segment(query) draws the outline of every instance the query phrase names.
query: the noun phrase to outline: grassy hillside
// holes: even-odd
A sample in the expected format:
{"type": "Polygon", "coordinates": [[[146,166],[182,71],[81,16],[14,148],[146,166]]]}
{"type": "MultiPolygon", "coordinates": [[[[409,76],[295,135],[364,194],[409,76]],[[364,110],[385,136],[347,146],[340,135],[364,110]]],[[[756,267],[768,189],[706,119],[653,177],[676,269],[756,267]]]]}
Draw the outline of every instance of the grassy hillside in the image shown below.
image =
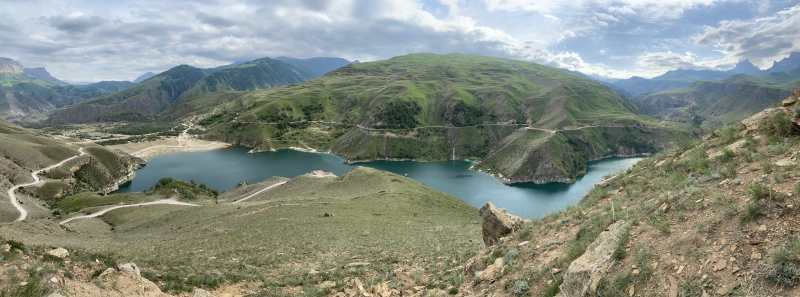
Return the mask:
{"type": "MultiPolygon", "coordinates": [[[[244,96],[234,104],[218,107],[200,123],[211,128],[206,137],[265,150],[289,147],[307,147],[330,152],[355,160],[370,160],[388,158],[404,158],[428,160],[449,160],[454,148],[459,159],[483,159],[496,149],[502,140],[523,127],[552,131],[594,126],[645,126],[667,131],[658,137],[640,139],[653,148],[662,147],[680,137],[681,132],[636,114],[636,108],[631,101],[600,83],[559,69],[520,61],[461,54],[440,55],[430,54],[413,54],[384,61],[347,65],[316,80],[295,85],[253,92],[244,96]]],[[[606,150],[601,156],[613,155],[630,148],[606,150]]],[[[560,173],[559,178],[580,171],[571,167],[560,173]]],[[[628,152],[653,153],[642,146],[628,152]]],[[[614,130],[621,137],[630,133],[625,130],[614,130]]],[[[602,137],[591,140],[606,142],[602,137]]],[[[500,152],[500,157],[512,155],[500,152]]],[[[596,155],[587,151],[585,155],[596,155]]]]}
{"type": "MultiPolygon", "coordinates": [[[[129,179],[132,172],[141,166],[142,161],[123,153],[98,146],[82,144],[86,154],[40,175],[45,181],[41,187],[22,188],[22,195],[40,199],[37,204],[83,191],[107,193],[116,188],[118,184],[129,179]]],[[[55,139],[50,135],[23,128],[0,119],[0,198],[0,221],[8,221],[14,219],[18,214],[6,197],[6,191],[14,185],[33,181],[31,172],[52,165],[70,157],[78,155],[81,145],[68,143],[55,139]]]]}
{"type": "MultiPolygon", "coordinates": [[[[358,168],[339,177],[324,177],[301,176],[240,204],[214,203],[198,207],[162,206],[146,206],[120,209],[108,212],[100,218],[78,220],[68,223],[65,230],[46,220],[0,225],[4,237],[22,241],[26,244],[56,245],[114,257],[118,261],[132,261],[142,268],[143,276],[157,283],[162,289],[180,292],[195,287],[211,289],[228,284],[241,282],[257,284],[248,288],[258,296],[318,296],[343,288],[345,279],[358,277],[368,285],[389,281],[408,290],[417,285],[436,287],[457,285],[464,280],[423,278],[416,283],[405,281],[406,275],[391,272],[399,267],[410,272],[414,270],[437,272],[443,275],[484,247],[479,238],[480,225],[472,223],[480,220],[477,209],[454,197],[437,192],[413,180],[390,173],[367,168],[358,168]],[[324,217],[324,213],[334,213],[333,217],[324,217]]],[[[108,204],[149,199],[140,194],[108,197],[108,204]]],[[[88,207],[96,207],[92,197],[80,196],[63,200],[69,205],[82,204],[88,207]]]]}
{"type": "Polygon", "coordinates": [[[280,86],[299,83],[317,77],[312,73],[301,70],[280,61],[267,58],[263,58],[241,64],[232,68],[224,69],[213,73],[203,78],[197,82],[182,95],[183,97],[193,95],[223,91],[251,91],[265,89],[280,86]]]}
{"type": "Polygon", "coordinates": [[[654,93],[637,99],[640,110],[648,114],[658,115],[668,120],[690,123],[700,126],[713,128],[739,121],[789,96],[796,87],[800,81],[800,69],[787,72],[777,72],[761,77],[742,74],[738,74],[722,80],[712,82],[702,81],[694,83],[687,87],[679,89],[654,93]]]}
{"type": "Polygon", "coordinates": [[[195,83],[206,75],[200,69],[185,65],[181,65],[173,68],[134,86],[116,93],[87,100],[77,105],[56,111],[49,115],[47,123],[52,124],[93,122],[101,120],[126,120],[133,121],[153,118],[157,114],[172,105],[175,100],[195,83]]]}

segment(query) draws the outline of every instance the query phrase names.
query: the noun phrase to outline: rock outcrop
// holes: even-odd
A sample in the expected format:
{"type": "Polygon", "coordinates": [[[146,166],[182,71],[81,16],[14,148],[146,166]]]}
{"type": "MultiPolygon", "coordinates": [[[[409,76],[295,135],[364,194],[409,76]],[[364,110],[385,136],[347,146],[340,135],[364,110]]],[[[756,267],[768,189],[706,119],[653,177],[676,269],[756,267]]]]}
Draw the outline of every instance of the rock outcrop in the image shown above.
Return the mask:
{"type": "Polygon", "coordinates": [[[588,246],[584,254],[572,262],[566,272],[564,277],[564,281],[560,288],[561,293],[557,296],[566,297],[572,297],[587,296],[591,293],[595,293],[602,278],[606,275],[607,271],[613,263],[612,259],[612,255],[620,240],[621,234],[628,231],[630,227],[630,223],[623,220],[615,223],[609,226],[607,231],[600,233],[594,242],[588,246]]]}
{"type": "Polygon", "coordinates": [[[24,69],[22,65],[18,62],[14,60],[8,58],[4,58],[0,57],[0,73],[13,73],[15,74],[24,73],[24,69]]]}
{"type": "Polygon", "coordinates": [[[479,211],[483,221],[483,227],[482,231],[484,243],[488,246],[496,244],[500,238],[507,236],[522,227],[528,220],[526,220],[514,215],[508,214],[504,208],[497,209],[492,202],[487,202],[479,211]]]}

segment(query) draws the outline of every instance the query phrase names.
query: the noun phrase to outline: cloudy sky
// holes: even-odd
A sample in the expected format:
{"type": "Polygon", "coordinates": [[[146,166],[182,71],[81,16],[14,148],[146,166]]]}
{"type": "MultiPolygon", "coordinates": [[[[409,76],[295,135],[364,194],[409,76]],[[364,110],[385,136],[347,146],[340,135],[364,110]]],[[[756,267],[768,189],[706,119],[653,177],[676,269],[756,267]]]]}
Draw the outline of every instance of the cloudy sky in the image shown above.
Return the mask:
{"type": "Polygon", "coordinates": [[[198,67],[213,67],[239,60],[283,56],[302,58],[321,56],[342,57],[350,60],[373,61],[416,52],[452,53],[457,52],[519,59],[574,70],[603,77],[626,78],[634,75],[651,77],[676,68],[729,70],[738,61],[747,58],[762,69],[800,49],[800,6],[797,1],[725,0],[578,0],[565,1],[511,0],[283,0],[258,1],[238,0],[136,0],[97,1],[87,0],[0,0],[0,56],[18,60],[26,67],[45,66],[55,77],[72,82],[111,80],[132,80],[146,71],[159,72],[180,64],[188,64],[198,67]]]}

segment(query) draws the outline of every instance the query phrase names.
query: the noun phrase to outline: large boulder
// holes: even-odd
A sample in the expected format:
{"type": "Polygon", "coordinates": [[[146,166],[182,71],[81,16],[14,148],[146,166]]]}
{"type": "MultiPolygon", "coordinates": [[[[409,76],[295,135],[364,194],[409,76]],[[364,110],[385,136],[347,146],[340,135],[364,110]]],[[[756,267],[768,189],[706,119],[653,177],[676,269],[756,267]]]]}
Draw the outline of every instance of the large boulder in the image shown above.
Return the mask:
{"type": "Polygon", "coordinates": [[[564,276],[564,281],[560,288],[560,297],[577,297],[588,296],[596,291],[600,281],[606,275],[607,271],[613,263],[612,256],[613,252],[620,241],[621,235],[625,232],[629,232],[630,223],[623,220],[615,223],[609,226],[607,231],[601,232],[593,243],[588,246],[584,254],[571,263],[564,276]]]}
{"type": "Polygon", "coordinates": [[[488,202],[478,211],[483,220],[482,227],[483,241],[487,246],[491,246],[497,243],[499,239],[508,235],[522,227],[529,220],[526,220],[514,215],[508,214],[504,208],[497,209],[492,202],[488,202]]]}

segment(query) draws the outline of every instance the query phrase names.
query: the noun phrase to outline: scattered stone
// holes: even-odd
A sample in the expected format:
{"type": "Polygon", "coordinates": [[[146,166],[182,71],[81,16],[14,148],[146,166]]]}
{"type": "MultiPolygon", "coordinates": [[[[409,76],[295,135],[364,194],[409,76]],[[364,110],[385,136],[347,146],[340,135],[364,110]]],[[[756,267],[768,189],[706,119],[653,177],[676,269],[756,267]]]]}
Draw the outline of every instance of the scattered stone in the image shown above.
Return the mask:
{"type": "Polygon", "coordinates": [[[727,286],[722,287],[717,290],[717,294],[724,296],[728,295],[736,288],[740,286],[740,282],[738,281],[734,281],[734,282],[727,286]]]}
{"type": "Polygon", "coordinates": [[[371,264],[367,262],[351,262],[353,263],[349,263],[343,266],[343,268],[349,268],[354,267],[367,266],[371,264]]]}
{"type": "Polygon", "coordinates": [[[530,243],[529,241],[522,241],[524,242],[520,242],[518,245],[518,247],[522,247],[530,243]]]}
{"type": "Polygon", "coordinates": [[[608,231],[604,231],[599,234],[594,242],[589,245],[583,255],[572,262],[569,266],[563,277],[563,282],[560,288],[560,292],[558,296],[585,296],[587,293],[596,291],[601,279],[605,276],[610,267],[613,262],[612,255],[615,248],[618,244],[622,233],[627,231],[630,227],[630,223],[624,220],[621,220],[609,226],[608,231]]]}
{"type": "Polygon", "coordinates": [[[416,286],[412,288],[415,292],[420,292],[425,289],[425,286],[416,286]]]}
{"type": "Polygon", "coordinates": [[[787,107],[792,105],[796,103],[796,100],[794,98],[790,97],[789,98],[782,100],[782,105],[783,107],[787,107]]]}
{"type": "Polygon", "coordinates": [[[766,225],[763,225],[763,224],[759,226],[758,231],[766,231],[767,229],[766,225]]]}
{"type": "Polygon", "coordinates": [[[196,288],[193,290],[192,297],[213,297],[213,296],[209,291],[202,289],[198,288],[196,288]]]}
{"type": "Polygon", "coordinates": [[[64,297],[64,296],[58,293],[52,293],[48,295],[45,296],[48,297],[64,297]]]}
{"type": "Polygon", "coordinates": [[[332,213],[327,213],[327,212],[322,216],[327,217],[333,217],[336,216],[332,213]]]}
{"type": "Polygon", "coordinates": [[[737,247],[737,245],[735,244],[733,244],[730,249],[731,253],[734,253],[736,251],[737,247]]]}
{"type": "Polygon", "coordinates": [[[684,265],[681,265],[678,269],[676,273],[677,274],[681,274],[685,267],[684,265]]]}
{"type": "Polygon", "coordinates": [[[327,280],[329,281],[325,281],[319,284],[317,287],[321,289],[326,289],[330,288],[335,287],[336,283],[333,281],[327,280]]]}
{"type": "Polygon", "coordinates": [[[664,213],[668,212],[669,208],[670,210],[670,205],[666,203],[663,203],[659,208],[660,211],[664,213]]]}
{"type": "Polygon", "coordinates": [[[640,273],[641,272],[637,269],[633,269],[631,273],[633,274],[631,275],[638,276],[640,273]]]}
{"type": "Polygon", "coordinates": [[[721,259],[714,265],[713,270],[714,272],[719,271],[725,269],[727,266],[727,262],[725,259],[721,259]]]}
{"type": "Polygon", "coordinates": [[[395,276],[403,272],[404,270],[404,268],[398,268],[393,270],[391,271],[393,272],[391,272],[393,276],[395,276]]]}
{"type": "Polygon", "coordinates": [[[57,284],[60,284],[61,283],[59,279],[55,277],[52,277],[50,280],[50,282],[57,284]]]}
{"type": "Polygon", "coordinates": [[[753,252],[750,257],[751,260],[761,260],[762,258],[762,254],[759,252],[753,252]]]}
{"type": "Polygon", "coordinates": [[[701,297],[710,297],[706,291],[704,291],[703,290],[702,295],[701,297]]]}
{"type": "Polygon", "coordinates": [[[117,272],[117,270],[113,268],[107,268],[106,270],[101,273],[98,277],[99,278],[103,278],[113,274],[117,272]]]}
{"type": "Polygon", "coordinates": [[[635,287],[634,285],[630,285],[628,288],[628,292],[630,297],[633,297],[635,293],[635,287]]]}
{"type": "Polygon", "coordinates": [[[677,280],[673,277],[672,276],[668,276],[669,282],[669,297],[678,297],[678,284],[677,280]]]}
{"type": "Polygon", "coordinates": [[[481,272],[476,273],[476,276],[480,276],[484,281],[491,283],[495,282],[497,278],[500,274],[504,265],[503,258],[496,258],[493,264],[489,265],[486,269],[481,272]]]}
{"type": "Polygon", "coordinates": [[[734,274],[738,272],[739,270],[740,272],[740,268],[738,266],[734,266],[732,270],[732,274],[734,274]]]}
{"type": "Polygon", "coordinates": [[[551,274],[559,274],[562,270],[558,268],[557,268],[554,267],[550,269],[551,274]]]}
{"type": "Polygon", "coordinates": [[[47,252],[47,254],[55,257],[62,258],[62,259],[67,257],[69,256],[69,252],[66,249],[62,248],[58,248],[47,252]]]}
{"type": "Polygon", "coordinates": [[[491,246],[497,243],[499,239],[508,235],[522,227],[528,221],[517,216],[506,213],[508,212],[503,208],[497,209],[492,202],[488,202],[479,210],[479,214],[482,216],[483,222],[482,227],[483,225],[482,231],[484,243],[488,246],[491,246]]]}

